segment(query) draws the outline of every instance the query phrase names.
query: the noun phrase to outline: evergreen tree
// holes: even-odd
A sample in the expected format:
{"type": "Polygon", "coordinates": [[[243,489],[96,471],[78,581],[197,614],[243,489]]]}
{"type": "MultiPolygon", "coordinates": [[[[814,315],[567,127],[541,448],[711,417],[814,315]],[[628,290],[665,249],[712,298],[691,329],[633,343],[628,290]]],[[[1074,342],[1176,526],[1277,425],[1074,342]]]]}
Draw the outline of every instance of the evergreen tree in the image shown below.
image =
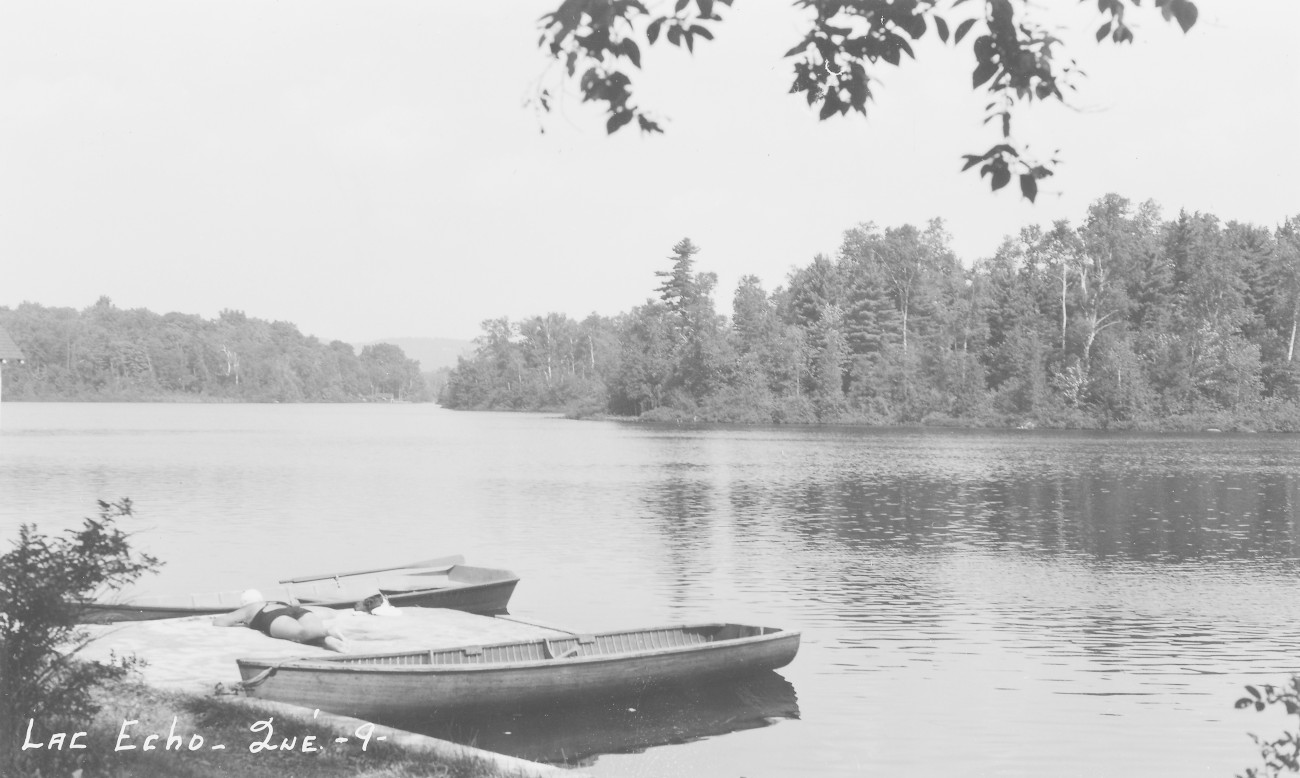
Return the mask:
{"type": "Polygon", "coordinates": [[[695,304],[699,294],[694,271],[695,255],[701,250],[693,244],[689,238],[684,238],[673,246],[672,266],[671,270],[655,271],[655,276],[663,280],[656,290],[669,311],[678,316],[681,320],[678,326],[684,331],[689,328],[690,311],[695,304]]]}

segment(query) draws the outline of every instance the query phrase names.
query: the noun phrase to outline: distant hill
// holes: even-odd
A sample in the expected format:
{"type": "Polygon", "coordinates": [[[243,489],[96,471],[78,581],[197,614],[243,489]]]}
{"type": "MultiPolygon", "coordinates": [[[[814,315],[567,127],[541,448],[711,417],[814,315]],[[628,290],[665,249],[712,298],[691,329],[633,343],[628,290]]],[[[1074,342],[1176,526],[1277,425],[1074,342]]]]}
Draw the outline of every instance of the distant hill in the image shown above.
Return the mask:
{"type": "Polygon", "coordinates": [[[455,368],[459,356],[472,354],[475,347],[473,341],[442,338],[414,337],[384,338],[383,339],[354,345],[358,353],[363,346],[378,343],[388,343],[400,347],[407,358],[419,361],[421,372],[433,372],[442,367],[455,368]]]}

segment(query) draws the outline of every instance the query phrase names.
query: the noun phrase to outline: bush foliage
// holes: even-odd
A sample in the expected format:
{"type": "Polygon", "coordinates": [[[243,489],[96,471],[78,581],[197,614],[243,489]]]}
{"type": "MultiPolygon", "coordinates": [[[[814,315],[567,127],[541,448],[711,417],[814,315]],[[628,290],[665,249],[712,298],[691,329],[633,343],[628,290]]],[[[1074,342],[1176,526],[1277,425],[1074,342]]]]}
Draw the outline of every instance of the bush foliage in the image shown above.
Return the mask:
{"type": "MultiPolygon", "coordinates": [[[[1270,740],[1256,735],[1250,735],[1260,749],[1264,765],[1259,768],[1248,768],[1238,778],[1274,778],[1285,773],[1300,773],[1300,734],[1293,732],[1285,732],[1278,737],[1270,740]]],[[[1289,716],[1300,718],[1300,677],[1294,675],[1285,688],[1266,685],[1261,687],[1245,686],[1248,696],[1237,699],[1235,706],[1239,709],[1252,709],[1260,713],[1272,706],[1281,706],[1289,716]]]]}
{"type": "Polygon", "coordinates": [[[128,535],[117,526],[117,520],[133,513],[129,498],[112,503],[100,502],[98,518],[86,518],[81,528],[56,537],[39,533],[34,525],[22,524],[12,549],[0,558],[0,775],[32,774],[42,763],[73,753],[21,749],[29,721],[34,720],[34,732],[76,731],[85,728],[99,708],[92,693],[98,683],[123,677],[133,664],[132,658],[106,663],[80,660],[76,654],[90,640],[87,632],[77,626],[83,606],[105,591],[117,589],[160,567],[157,558],[132,551],[128,535]]]}

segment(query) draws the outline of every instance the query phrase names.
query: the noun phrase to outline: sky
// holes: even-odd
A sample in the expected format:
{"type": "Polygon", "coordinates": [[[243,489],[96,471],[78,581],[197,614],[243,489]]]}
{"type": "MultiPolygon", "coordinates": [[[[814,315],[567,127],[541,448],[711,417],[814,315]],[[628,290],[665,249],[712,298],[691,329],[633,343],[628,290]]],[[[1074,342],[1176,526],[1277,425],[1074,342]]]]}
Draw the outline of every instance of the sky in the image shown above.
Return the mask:
{"type": "Polygon", "coordinates": [[[1300,9],[1294,0],[1199,0],[1200,22],[1186,35],[1146,4],[1129,12],[1138,40],[1127,47],[1094,42],[1100,19],[1093,3],[1043,2],[1086,74],[1068,106],[1041,104],[1019,117],[1016,135],[1046,155],[1058,148],[1062,163],[1031,205],[1012,186],[994,195],[975,173],[959,173],[963,154],[985,150],[998,139],[982,122],[985,97],[970,90],[971,52],[926,39],[902,68],[882,67],[870,113],[821,122],[800,96],[788,95],[791,61],[781,57],[800,38],[799,13],[789,2],[740,0],[695,55],[660,44],[647,51],[634,83],[634,100],[663,119],[666,135],[605,134],[603,120],[537,48],[537,19],[559,1],[506,3],[303,0],[124,0],[97,2],[10,0],[0,6],[0,307],[28,302],[81,309],[107,294],[118,307],[214,316],[224,309],[296,324],[307,335],[356,343],[395,337],[474,338],[484,319],[558,313],[616,315],[649,299],[676,242],[686,236],[701,248],[696,269],[718,273],[717,308],[726,312],[740,276],[756,274],[770,292],[820,252],[834,257],[845,230],[865,221],[884,227],[944,219],[955,251],[967,264],[988,255],[1025,225],[1082,220],[1089,204],[1109,192],[1159,203],[1168,218],[1184,209],[1272,227],[1300,212],[1300,59],[1293,41],[1300,9]],[[549,116],[526,105],[541,84],[562,93],[549,116]]]}

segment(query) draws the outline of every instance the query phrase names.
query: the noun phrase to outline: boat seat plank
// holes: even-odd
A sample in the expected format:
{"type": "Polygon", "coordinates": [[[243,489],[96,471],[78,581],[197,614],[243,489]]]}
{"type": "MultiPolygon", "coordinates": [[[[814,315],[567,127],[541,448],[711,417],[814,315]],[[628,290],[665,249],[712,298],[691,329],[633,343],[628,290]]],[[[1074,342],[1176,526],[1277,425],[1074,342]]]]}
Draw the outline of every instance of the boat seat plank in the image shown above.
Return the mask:
{"type": "Polygon", "coordinates": [[[564,659],[580,653],[583,647],[580,643],[571,647],[554,657],[556,659],[564,659]]]}

